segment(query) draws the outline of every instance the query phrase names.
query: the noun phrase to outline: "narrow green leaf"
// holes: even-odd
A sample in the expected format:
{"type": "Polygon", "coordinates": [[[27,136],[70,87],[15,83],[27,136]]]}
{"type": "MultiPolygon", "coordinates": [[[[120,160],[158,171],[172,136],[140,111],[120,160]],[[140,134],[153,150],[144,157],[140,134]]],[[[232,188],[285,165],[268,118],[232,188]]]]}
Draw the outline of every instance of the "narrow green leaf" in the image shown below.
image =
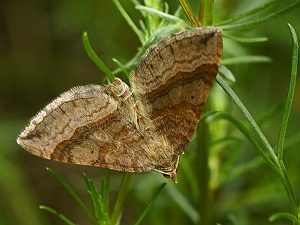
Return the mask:
{"type": "Polygon", "coordinates": [[[253,63],[267,63],[271,62],[271,58],[266,56],[252,55],[253,56],[249,55],[245,56],[241,56],[235,57],[224,59],[222,60],[222,64],[225,65],[246,64],[253,63]]]}
{"type": "Polygon", "coordinates": [[[99,194],[98,197],[98,201],[100,208],[100,216],[101,216],[98,221],[100,225],[109,225],[110,223],[109,210],[108,206],[104,200],[102,195],[99,194]]]}
{"type": "MultiPolygon", "coordinates": [[[[161,22],[164,24],[165,20],[160,17],[155,13],[151,13],[144,11],[140,11],[144,17],[145,20],[147,25],[147,37],[143,40],[145,41],[152,35],[155,30],[157,30],[159,25],[161,22]]],[[[163,1],[159,0],[160,1],[155,1],[149,0],[151,1],[143,1],[145,2],[145,6],[143,7],[147,7],[153,9],[154,11],[163,12],[163,8],[164,6],[163,1]]],[[[139,7],[138,5],[137,7],[139,7]]]]}
{"type": "Polygon", "coordinates": [[[233,18],[220,23],[216,26],[223,26],[221,25],[231,24],[236,21],[244,18],[252,16],[270,7],[278,2],[280,0],[273,0],[258,6],[253,9],[246,12],[238,16],[233,18]]]}
{"type": "Polygon", "coordinates": [[[288,23],[292,38],[292,62],[291,75],[288,93],[285,109],[282,121],[279,136],[277,152],[278,150],[278,159],[281,160],[283,159],[284,142],[286,134],[288,122],[292,106],[294,95],[296,85],[296,81],[298,65],[298,51],[299,47],[296,33],[293,27],[289,24],[288,23]]]}
{"type": "Polygon", "coordinates": [[[166,185],[166,183],[163,183],[153,196],[152,198],[145,209],[144,210],[143,212],[138,219],[134,224],[135,225],[139,225],[145,217],[149,212],[153,205],[156,199],[161,191],[166,185]]]}
{"type": "MultiPolygon", "coordinates": [[[[157,27],[157,29],[167,26],[169,23],[168,19],[167,18],[159,17],[161,18],[160,22],[157,27]]],[[[164,10],[163,13],[169,15],[170,15],[169,12],[169,5],[165,2],[164,6],[164,10]]],[[[179,17],[175,15],[171,15],[172,17],[176,17],[178,19],[179,17]]],[[[185,23],[184,19],[183,21],[182,19],[182,23],[185,23]]]]}
{"type": "Polygon", "coordinates": [[[268,38],[267,37],[263,37],[247,38],[243,38],[230,35],[229,35],[226,33],[222,33],[223,38],[226,38],[236,42],[243,43],[253,43],[264,42],[268,41],[268,38]]]}
{"type": "Polygon", "coordinates": [[[216,79],[218,83],[223,89],[231,98],[233,101],[237,106],[242,113],[261,141],[264,146],[268,155],[264,154],[261,154],[268,163],[273,170],[277,173],[287,193],[294,215],[297,215],[297,202],[294,194],[292,190],[291,184],[287,175],[285,166],[281,160],[278,160],[277,156],[274,151],[267,139],[251,115],[243,104],[238,97],[222,78],[221,76],[217,75],[216,79]],[[271,157],[272,160],[268,160],[268,157],[271,157]]]}
{"type": "Polygon", "coordinates": [[[240,142],[243,140],[239,137],[231,136],[226,136],[222,138],[221,138],[211,141],[211,143],[210,143],[212,146],[220,144],[222,144],[234,142],[237,143],[235,142],[240,142]]]}
{"type": "Polygon", "coordinates": [[[298,215],[298,207],[294,192],[293,192],[290,181],[288,178],[285,166],[283,162],[283,154],[284,142],[287,126],[288,120],[290,113],[293,100],[294,93],[296,82],[297,71],[298,57],[298,49],[299,47],[296,34],[295,31],[291,25],[289,25],[290,30],[293,42],[292,60],[292,64],[291,77],[287,100],[284,114],[280,130],[278,145],[278,158],[280,169],[282,176],[281,178],[285,189],[288,195],[291,205],[294,216],[297,217],[298,215]]]}
{"type": "Polygon", "coordinates": [[[273,149],[265,136],[249,112],[243,104],[238,97],[225,81],[223,80],[221,76],[217,75],[216,81],[231,98],[233,101],[237,106],[244,116],[250,125],[254,130],[262,142],[264,146],[267,151],[267,155],[264,151],[260,151],[265,160],[266,160],[273,170],[278,174],[280,173],[274,163],[278,162],[277,157],[273,149]],[[272,160],[273,161],[269,160],[268,155],[271,156],[272,160]]]}
{"type": "Polygon", "coordinates": [[[62,214],[57,211],[54,209],[50,207],[42,205],[40,205],[39,208],[43,210],[47,211],[51,213],[59,218],[67,224],[70,225],[77,225],[74,223],[62,214]]]}
{"type": "Polygon", "coordinates": [[[242,30],[251,28],[256,26],[257,25],[265,23],[275,19],[286,14],[287,14],[300,5],[300,1],[297,1],[286,8],[277,12],[271,13],[271,14],[264,17],[247,22],[242,23],[238,24],[226,25],[221,25],[222,30],[226,31],[233,30],[242,30]]]}
{"type": "Polygon", "coordinates": [[[136,6],[136,9],[141,11],[145,11],[146,12],[160,17],[161,18],[174,23],[185,23],[185,21],[177,17],[163,12],[149,7],[143,6],[136,6]]]}
{"type": "Polygon", "coordinates": [[[107,204],[102,195],[102,194],[99,193],[95,186],[93,181],[85,174],[84,173],[84,178],[88,188],[92,201],[94,208],[94,213],[96,218],[98,222],[98,224],[104,225],[108,225],[110,224],[109,211],[108,202],[107,204]]]}
{"type": "Polygon", "coordinates": [[[103,71],[108,78],[110,82],[114,81],[115,78],[113,74],[104,63],[97,55],[92,48],[89,41],[88,37],[87,32],[84,32],[82,38],[83,44],[86,51],[91,60],[96,64],[101,71],[103,71]]]}
{"type": "Polygon", "coordinates": [[[67,183],[60,175],[53,170],[49,168],[46,168],[47,170],[48,171],[59,180],[59,181],[71,195],[79,205],[84,211],[90,219],[94,225],[98,224],[97,223],[95,219],[88,209],[87,207],[79,197],[76,193],[67,183]]]}
{"type": "Polygon", "coordinates": [[[201,115],[200,118],[200,120],[204,120],[217,113],[219,112],[215,110],[211,111],[210,111],[201,115]]]}
{"type": "Polygon", "coordinates": [[[88,188],[88,193],[89,193],[93,204],[94,210],[94,215],[98,222],[101,221],[102,223],[104,222],[102,217],[100,204],[99,203],[98,198],[99,194],[96,189],[93,182],[92,181],[86,174],[83,174],[84,179],[88,188]]]}
{"type": "Polygon", "coordinates": [[[235,77],[233,74],[225,65],[221,64],[219,67],[218,72],[225,77],[228,81],[235,82],[236,82],[235,77]]]}
{"type": "Polygon", "coordinates": [[[288,213],[281,212],[274,214],[269,218],[270,223],[271,222],[274,222],[275,220],[284,219],[288,219],[294,222],[295,223],[297,222],[297,218],[292,214],[288,213]]]}
{"type": "Polygon", "coordinates": [[[110,222],[111,220],[111,225],[115,225],[118,220],[119,217],[122,210],[125,199],[130,183],[132,177],[132,173],[124,173],[118,193],[116,201],[112,212],[110,222]]]}
{"type": "Polygon", "coordinates": [[[125,65],[124,65],[119,61],[117,59],[113,58],[112,60],[114,61],[126,76],[129,81],[130,79],[130,75],[126,68],[125,69],[125,65]]]}
{"type": "Polygon", "coordinates": [[[144,37],[144,35],[138,28],[127,13],[122,6],[118,0],[112,0],[121,14],[127,22],[128,24],[136,34],[139,39],[141,43],[144,43],[145,42],[144,37]]]}

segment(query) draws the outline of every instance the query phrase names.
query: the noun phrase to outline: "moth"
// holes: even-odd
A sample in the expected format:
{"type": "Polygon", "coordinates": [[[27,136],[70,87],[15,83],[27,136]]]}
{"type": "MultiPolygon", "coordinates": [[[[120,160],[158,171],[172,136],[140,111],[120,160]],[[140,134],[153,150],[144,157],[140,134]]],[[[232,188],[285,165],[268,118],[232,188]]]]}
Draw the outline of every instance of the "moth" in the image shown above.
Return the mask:
{"type": "Polygon", "coordinates": [[[222,33],[220,28],[209,27],[186,30],[172,35],[160,41],[148,49],[130,75],[130,87],[124,82],[118,78],[108,85],[91,85],[75,87],[59,96],[33,117],[27,126],[17,138],[17,143],[33,155],[60,162],[99,167],[128,172],[145,172],[154,170],[177,181],[177,172],[180,156],[191,140],[199,121],[200,115],[215,79],[222,55],[222,33]]]}

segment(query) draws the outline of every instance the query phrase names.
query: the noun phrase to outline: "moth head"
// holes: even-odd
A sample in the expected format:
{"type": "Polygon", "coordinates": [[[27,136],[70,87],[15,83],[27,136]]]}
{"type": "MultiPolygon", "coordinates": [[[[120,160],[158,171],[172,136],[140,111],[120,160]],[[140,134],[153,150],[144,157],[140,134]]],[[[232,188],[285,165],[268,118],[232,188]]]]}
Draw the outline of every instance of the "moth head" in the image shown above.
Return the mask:
{"type": "Polygon", "coordinates": [[[105,86],[108,93],[118,99],[125,95],[129,95],[131,93],[127,84],[122,81],[121,79],[117,78],[116,77],[114,82],[109,84],[105,86]]]}

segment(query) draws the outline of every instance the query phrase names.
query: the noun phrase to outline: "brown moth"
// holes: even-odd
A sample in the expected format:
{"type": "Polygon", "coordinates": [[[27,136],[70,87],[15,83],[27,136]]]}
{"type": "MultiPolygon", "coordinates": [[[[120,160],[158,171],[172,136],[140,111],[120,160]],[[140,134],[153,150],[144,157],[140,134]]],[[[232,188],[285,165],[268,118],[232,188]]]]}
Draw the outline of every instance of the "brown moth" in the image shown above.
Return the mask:
{"type": "Polygon", "coordinates": [[[131,72],[131,88],[117,77],[113,83],[104,86],[94,85],[75,87],[61,95],[50,103],[35,116],[17,139],[17,143],[31,153],[43,158],[68,163],[93,166],[128,172],[144,172],[155,170],[175,180],[180,156],[189,143],[195,131],[200,115],[216,76],[222,53],[222,36],[220,28],[205,28],[182,31],[162,40],[148,49],[139,62],[135,70],[131,72]]]}

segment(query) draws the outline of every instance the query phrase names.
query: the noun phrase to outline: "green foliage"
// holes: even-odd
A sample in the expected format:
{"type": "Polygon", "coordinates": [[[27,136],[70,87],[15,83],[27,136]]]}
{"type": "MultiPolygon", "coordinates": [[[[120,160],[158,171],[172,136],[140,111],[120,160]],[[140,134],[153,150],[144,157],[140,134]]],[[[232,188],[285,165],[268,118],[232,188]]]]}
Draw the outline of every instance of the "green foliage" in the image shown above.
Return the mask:
{"type": "MultiPolygon", "coordinates": [[[[264,23],[268,22],[288,13],[292,10],[299,6],[300,2],[300,1],[295,1],[294,3],[287,7],[277,12],[272,13],[266,16],[264,16],[260,18],[245,22],[237,24],[227,25],[220,24],[216,26],[221,26],[224,31],[229,30],[242,30],[251,28],[264,23]]],[[[269,7],[277,3],[279,1],[275,0],[274,0],[267,3],[261,5],[256,8],[245,13],[224,23],[225,24],[230,23],[234,21],[240,20],[240,19],[252,16],[269,7]]]]}
{"type": "MultiPolygon", "coordinates": [[[[90,212],[87,206],[65,180],[57,173],[53,170],[49,168],[47,169],[66,189],[76,202],[83,210],[87,216],[94,225],[100,225],[119,224],[120,219],[123,206],[126,194],[131,180],[132,174],[125,173],[119,189],[118,196],[113,209],[111,216],[109,210],[109,188],[110,174],[107,169],[106,176],[102,178],[100,192],[96,189],[94,182],[85,174],[83,175],[93,206],[93,212],[90,212]]],[[[135,225],[141,224],[140,223],[149,212],[160,192],[165,187],[166,183],[163,183],[156,192],[140,216],[134,224],[135,225]]],[[[55,215],[67,224],[70,225],[76,225],[72,221],[65,216],[54,209],[47,206],[41,205],[40,208],[49,212],[55,215]]]]}
{"type": "MultiPolygon", "coordinates": [[[[231,66],[254,63],[271,63],[270,57],[263,55],[253,55],[247,54],[223,58],[216,81],[224,91],[217,97],[225,99],[225,92],[243,115],[242,119],[227,112],[229,107],[225,105],[223,110],[216,111],[212,106],[210,112],[208,107],[215,102],[207,103],[207,112],[201,116],[202,123],[182,160],[180,169],[185,176],[179,178],[181,184],[177,185],[163,183],[157,190],[139,217],[134,224],[140,224],[154,206],[154,201],[165,196],[159,195],[164,186],[168,197],[167,202],[171,199],[175,203],[172,209],[183,212],[192,224],[205,224],[228,221],[232,224],[250,224],[252,218],[240,219],[229,211],[223,212],[216,212],[218,208],[213,211],[213,202],[223,190],[226,195],[226,189],[221,189],[235,180],[241,179],[256,168],[266,165],[274,171],[286,192],[291,210],[290,214],[286,212],[273,213],[272,207],[269,211],[273,215],[269,217],[269,222],[275,222],[280,219],[287,219],[293,224],[299,224],[298,208],[295,190],[293,190],[283,157],[287,148],[294,146],[300,142],[300,132],[297,133],[286,139],[287,128],[295,92],[298,60],[298,43],[296,33],[293,27],[289,25],[292,38],[292,63],[290,77],[291,77],[277,144],[272,146],[260,127],[271,121],[272,125],[279,122],[271,120],[281,109],[283,104],[278,104],[263,115],[261,119],[255,120],[243,103],[227,82],[232,83],[236,82],[238,75],[231,71],[231,66]],[[238,164],[239,155],[248,143],[259,153],[254,157],[238,164]],[[227,148],[231,149],[228,153],[223,150],[227,148]],[[217,216],[212,215],[212,210],[217,216]],[[227,159],[222,161],[222,157],[227,159]],[[235,132],[231,132],[233,128],[235,132]]],[[[190,5],[184,0],[180,1],[181,7],[172,16],[169,12],[169,6],[162,1],[145,1],[145,5],[141,5],[138,1],[133,0],[136,9],[141,13],[143,20],[139,20],[139,27],[122,6],[118,0],[113,0],[113,2],[130,27],[135,33],[142,45],[135,56],[126,63],[122,64],[121,60],[113,59],[119,68],[111,71],[96,54],[91,45],[86,33],[83,34],[83,43],[87,53],[91,59],[105,74],[108,81],[113,81],[114,77],[123,73],[130,79],[129,72],[135,67],[143,53],[153,44],[175,32],[193,27],[213,25],[213,0],[202,0],[198,20],[194,14],[190,5]],[[186,15],[191,25],[186,22],[183,11],[186,15]]],[[[99,192],[94,182],[87,175],[83,175],[93,207],[92,213],[84,202],[59,174],[49,168],[48,170],[64,187],[93,224],[120,224],[126,196],[130,187],[132,174],[125,173],[121,182],[115,202],[110,212],[110,176],[109,172],[102,178],[99,192]]],[[[288,13],[300,5],[300,1],[295,1],[273,12],[263,13],[279,4],[279,0],[270,0],[231,19],[214,24],[223,28],[223,38],[236,42],[249,45],[267,41],[266,37],[237,37],[238,31],[256,27],[288,13]],[[236,31],[232,36],[231,31],[236,31]]],[[[253,191],[245,192],[243,196],[254,194],[257,200],[260,192],[276,199],[267,189],[257,188],[260,184],[257,177],[253,182],[253,191]]],[[[67,224],[76,224],[59,212],[47,206],[39,207],[55,215],[67,224]]],[[[224,208],[228,208],[227,202],[237,201],[234,205],[243,204],[235,194],[230,193],[225,204],[224,208]]],[[[156,225],[161,221],[166,221],[162,218],[158,218],[156,225]]],[[[173,219],[167,217],[167,222],[173,219]]],[[[286,208],[281,210],[290,211],[286,208]]]]}
{"type": "Polygon", "coordinates": [[[83,44],[86,51],[91,60],[98,66],[98,68],[102,70],[105,74],[110,82],[114,81],[114,76],[113,74],[103,62],[96,54],[92,48],[91,46],[86,32],[84,32],[82,38],[83,44]]]}

